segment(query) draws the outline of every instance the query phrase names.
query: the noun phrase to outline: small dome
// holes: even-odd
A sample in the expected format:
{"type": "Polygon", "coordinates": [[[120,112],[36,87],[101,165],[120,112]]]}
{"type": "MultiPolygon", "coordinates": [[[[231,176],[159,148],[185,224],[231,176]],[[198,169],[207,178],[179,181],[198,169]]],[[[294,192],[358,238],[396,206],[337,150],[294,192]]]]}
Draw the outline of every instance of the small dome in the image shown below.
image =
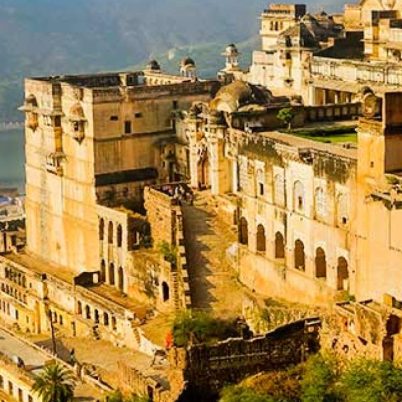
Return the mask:
{"type": "Polygon", "coordinates": [[[195,66],[195,63],[193,59],[189,57],[185,57],[187,58],[182,59],[181,64],[182,67],[189,66],[195,66]]]}
{"type": "Polygon", "coordinates": [[[159,64],[156,60],[151,60],[147,65],[147,69],[150,70],[157,71],[161,70],[161,68],[159,64]]]}
{"type": "Polygon", "coordinates": [[[228,45],[225,50],[225,53],[228,55],[238,55],[238,53],[239,53],[237,48],[235,44],[231,43],[233,44],[228,45]]]}

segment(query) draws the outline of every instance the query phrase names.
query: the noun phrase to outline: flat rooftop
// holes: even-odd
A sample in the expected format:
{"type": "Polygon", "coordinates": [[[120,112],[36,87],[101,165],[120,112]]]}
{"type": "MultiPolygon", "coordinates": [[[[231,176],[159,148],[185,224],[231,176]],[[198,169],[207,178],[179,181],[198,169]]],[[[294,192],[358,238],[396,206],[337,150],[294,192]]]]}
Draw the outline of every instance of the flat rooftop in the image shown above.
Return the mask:
{"type": "Polygon", "coordinates": [[[160,78],[159,85],[169,85],[193,81],[189,78],[178,75],[168,74],[161,72],[143,71],[139,71],[104,72],[102,73],[82,74],[74,75],[61,75],[38,77],[29,77],[28,80],[31,80],[47,82],[54,84],[61,84],[63,83],[85,88],[110,88],[123,86],[127,87],[146,86],[156,86],[148,84],[146,77],[160,78]]]}
{"type": "MultiPolygon", "coordinates": [[[[13,360],[17,357],[21,358],[25,365],[25,371],[29,374],[36,374],[40,372],[46,364],[53,360],[51,356],[26,342],[13,336],[8,332],[1,328],[0,329],[0,352],[12,360],[13,360]]],[[[96,399],[101,400],[104,396],[101,390],[90,385],[78,381],[74,394],[75,398],[79,399],[86,398],[84,399],[94,400],[96,399]]]]}
{"type": "Polygon", "coordinates": [[[341,157],[352,159],[357,159],[357,149],[349,148],[345,148],[339,145],[329,143],[325,143],[321,142],[308,138],[301,136],[276,131],[272,132],[267,132],[259,133],[264,137],[269,138],[281,144],[300,149],[306,149],[306,148],[314,150],[321,152],[328,153],[341,157]]]}
{"type": "Polygon", "coordinates": [[[46,274],[55,278],[71,284],[73,283],[73,280],[76,274],[65,267],[60,266],[41,259],[28,253],[24,249],[18,253],[13,253],[7,254],[4,258],[19,265],[26,268],[30,271],[32,271],[38,274],[46,274]]]}

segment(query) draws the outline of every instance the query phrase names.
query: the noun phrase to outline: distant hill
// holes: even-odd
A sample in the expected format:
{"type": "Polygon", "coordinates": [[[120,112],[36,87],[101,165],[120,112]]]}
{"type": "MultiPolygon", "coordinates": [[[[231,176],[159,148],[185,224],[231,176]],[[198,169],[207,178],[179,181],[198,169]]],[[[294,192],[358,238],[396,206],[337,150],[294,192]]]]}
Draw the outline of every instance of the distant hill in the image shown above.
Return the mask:
{"type": "MultiPolygon", "coordinates": [[[[23,118],[15,109],[22,102],[22,79],[26,76],[100,71],[122,69],[142,63],[154,56],[162,57],[161,63],[172,69],[178,58],[187,53],[194,55],[199,65],[201,74],[211,75],[224,63],[219,55],[226,44],[230,42],[243,43],[244,60],[248,60],[252,44],[257,43],[255,38],[258,33],[258,15],[267,5],[267,1],[261,0],[66,0],[0,0],[0,122],[23,118]],[[163,59],[169,49],[169,56],[163,59]]],[[[332,11],[337,4],[329,3],[332,11]]],[[[317,10],[321,4],[312,3],[317,10]]]]}

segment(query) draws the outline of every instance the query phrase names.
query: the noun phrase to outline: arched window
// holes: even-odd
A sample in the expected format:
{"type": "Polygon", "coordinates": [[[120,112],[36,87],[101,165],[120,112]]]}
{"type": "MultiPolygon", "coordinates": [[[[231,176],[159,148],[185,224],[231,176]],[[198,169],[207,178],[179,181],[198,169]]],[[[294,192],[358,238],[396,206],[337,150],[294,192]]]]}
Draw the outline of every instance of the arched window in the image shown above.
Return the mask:
{"type": "Polygon", "coordinates": [[[85,318],[87,319],[91,319],[91,313],[90,306],[88,305],[86,305],[85,310],[85,318]]]}
{"type": "Polygon", "coordinates": [[[97,309],[95,309],[94,312],[94,320],[97,325],[99,322],[99,313],[97,309]]]}
{"type": "Polygon", "coordinates": [[[327,204],[326,195],[324,189],[320,187],[318,187],[315,192],[315,208],[316,216],[320,218],[324,218],[327,214],[327,204]]]}
{"type": "Polygon", "coordinates": [[[294,210],[297,211],[302,212],[304,209],[304,202],[305,204],[304,197],[304,189],[303,185],[300,181],[296,181],[294,184],[294,210]]]}
{"type": "Polygon", "coordinates": [[[168,284],[166,282],[162,282],[162,294],[163,302],[167,302],[170,298],[170,292],[168,284]]]}
{"type": "Polygon", "coordinates": [[[348,290],[349,286],[348,282],[349,276],[348,264],[347,260],[343,257],[339,257],[338,259],[337,272],[337,290],[348,290]]]}
{"type": "Polygon", "coordinates": [[[274,201],[276,205],[283,206],[285,205],[285,189],[284,176],[281,174],[276,174],[274,178],[274,201]]]}
{"type": "Polygon", "coordinates": [[[295,268],[302,271],[305,271],[305,256],[304,245],[302,241],[300,240],[296,240],[295,245],[294,252],[294,256],[295,268]]]}
{"type": "Polygon", "coordinates": [[[258,169],[257,172],[256,176],[257,178],[257,192],[258,196],[264,196],[265,192],[265,177],[264,172],[262,169],[258,169]]]}
{"type": "Polygon", "coordinates": [[[101,282],[105,282],[106,278],[106,265],[105,260],[102,259],[101,264],[100,276],[100,280],[101,282]]]}
{"type": "Polygon", "coordinates": [[[82,304],[79,300],[77,304],[77,312],[80,316],[82,313],[82,304]]]}
{"type": "Polygon", "coordinates": [[[261,252],[265,252],[266,250],[266,241],[265,230],[263,225],[259,224],[257,227],[257,251],[261,252]]]}
{"type": "Polygon", "coordinates": [[[118,247],[122,247],[122,226],[119,224],[117,228],[117,245],[118,247]]]}
{"type": "Polygon", "coordinates": [[[113,243],[113,223],[110,221],[108,225],[108,243],[111,244],[113,243]]]}
{"type": "Polygon", "coordinates": [[[104,233],[105,227],[104,229],[105,224],[104,226],[104,220],[102,217],[99,222],[99,238],[102,242],[104,239],[104,233]]]}
{"type": "Polygon", "coordinates": [[[114,284],[115,286],[115,271],[114,264],[112,263],[110,263],[109,268],[109,284],[113,286],[114,284]]]}
{"type": "Polygon", "coordinates": [[[280,259],[286,258],[285,257],[285,244],[283,235],[279,232],[278,231],[275,235],[275,258],[280,259]]]}
{"type": "Polygon", "coordinates": [[[115,317],[113,316],[111,320],[113,330],[114,328],[114,331],[117,327],[117,322],[115,317]]]}
{"type": "Polygon", "coordinates": [[[118,272],[118,287],[121,292],[124,292],[124,272],[122,267],[119,267],[118,272]]]}
{"type": "Polygon", "coordinates": [[[106,326],[110,325],[109,324],[109,316],[107,312],[104,312],[103,315],[103,324],[106,326]]]}
{"type": "Polygon", "coordinates": [[[279,25],[277,21],[275,21],[275,31],[278,31],[279,29],[279,25]]]}
{"type": "Polygon", "coordinates": [[[346,194],[339,194],[337,198],[337,205],[336,209],[337,213],[337,220],[338,226],[344,226],[348,224],[349,220],[349,207],[348,198],[346,194]]]}
{"type": "Polygon", "coordinates": [[[246,218],[242,217],[240,220],[239,229],[239,240],[240,244],[247,245],[248,245],[248,224],[246,218]]]}
{"type": "Polygon", "coordinates": [[[319,246],[316,250],[315,263],[315,274],[317,278],[326,278],[327,274],[327,267],[325,251],[320,247],[319,246]]]}

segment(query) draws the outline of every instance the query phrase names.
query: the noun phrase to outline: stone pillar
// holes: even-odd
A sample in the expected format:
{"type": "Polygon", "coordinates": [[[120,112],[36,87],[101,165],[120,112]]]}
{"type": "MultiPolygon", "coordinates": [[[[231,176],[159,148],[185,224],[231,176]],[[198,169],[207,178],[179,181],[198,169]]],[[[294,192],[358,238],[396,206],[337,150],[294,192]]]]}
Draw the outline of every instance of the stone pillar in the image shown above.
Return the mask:
{"type": "Polygon", "coordinates": [[[230,191],[231,187],[231,175],[230,162],[224,155],[224,142],[222,138],[218,138],[219,134],[215,134],[209,138],[210,160],[210,177],[211,193],[214,195],[222,194],[230,191]]]}
{"type": "Polygon", "coordinates": [[[191,187],[197,189],[199,180],[198,179],[198,164],[197,141],[197,125],[198,119],[189,119],[187,125],[189,132],[189,140],[190,164],[189,168],[190,172],[190,181],[191,187]]]}
{"type": "Polygon", "coordinates": [[[238,179],[238,164],[237,160],[232,160],[232,189],[231,189],[233,193],[237,193],[238,188],[239,186],[238,179]]]}
{"type": "Polygon", "coordinates": [[[326,89],[321,90],[323,91],[323,105],[326,105],[328,101],[328,93],[326,89]]]}
{"type": "Polygon", "coordinates": [[[316,88],[312,85],[310,83],[309,90],[309,105],[314,106],[316,105],[316,88]]]}
{"type": "Polygon", "coordinates": [[[338,91],[334,91],[334,102],[335,104],[339,104],[340,102],[340,92],[338,91]]]}

